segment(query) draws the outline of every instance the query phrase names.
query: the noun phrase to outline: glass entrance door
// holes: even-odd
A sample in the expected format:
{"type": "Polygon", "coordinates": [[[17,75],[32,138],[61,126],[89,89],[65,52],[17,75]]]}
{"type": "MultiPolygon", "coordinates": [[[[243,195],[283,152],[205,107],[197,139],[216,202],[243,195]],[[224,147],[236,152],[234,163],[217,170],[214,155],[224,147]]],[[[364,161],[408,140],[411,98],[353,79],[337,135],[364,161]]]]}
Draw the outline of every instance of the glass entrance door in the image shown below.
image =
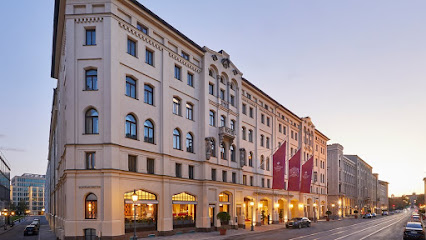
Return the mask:
{"type": "Polygon", "coordinates": [[[211,225],[212,228],[214,225],[215,208],[215,207],[214,205],[210,205],[209,208],[209,214],[211,225]]]}

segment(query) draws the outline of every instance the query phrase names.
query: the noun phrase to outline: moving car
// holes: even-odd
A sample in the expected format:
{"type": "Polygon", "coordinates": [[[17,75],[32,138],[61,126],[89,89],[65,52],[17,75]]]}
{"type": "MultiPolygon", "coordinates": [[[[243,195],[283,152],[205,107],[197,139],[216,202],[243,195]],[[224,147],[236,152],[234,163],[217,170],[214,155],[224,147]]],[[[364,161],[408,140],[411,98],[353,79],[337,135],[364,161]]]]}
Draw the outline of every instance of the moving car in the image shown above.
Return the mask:
{"type": "Polygon", "coordinates": [[[424,240],[425,238],[425,233],[421,224],[422,223],[416,222],[408,222],[404,230],[403,239],[406,240],[416,239],[420,239],[424,240]]]}
{"type": "Polygon", "coordinates": [[[382,216],[388,216],[389,214],[389,212],[387,211],[383,211],[382,214],[382,216]]]}
{"type": "Polygon", "coordinates": [[[38,221],[31,221],[33,222],[29,225],[34,225],[38,230],[40,226],[40,225],[38,221]]]}
{"type": "Polygon", "coordinates": [[[376,213],[372,213],[372,215],[371,213],[372,217],[376,217],[377,216],[376,213]]]}
{"type": "Polygon", "coordinates": [[[38,235],[39,232],[37,227],[33,225],[27,225],[24,230],[24,236],[31,235],[38,235]]]}
{"type": "Polygon", "coordinates": [[[363,217],[364,218],[372,218],[372,214],[370,213],[366,213],[368,214],[364,214],[363,217]]]}
{"type": "Polygon", "coordinates": [[[310,227],[311,223],[311,222],[308,218],[304,217],[302,218],[294,218],[290,220],[286,223],[286,228],[291,228],[289,227],[295,228],[310,227]]]}

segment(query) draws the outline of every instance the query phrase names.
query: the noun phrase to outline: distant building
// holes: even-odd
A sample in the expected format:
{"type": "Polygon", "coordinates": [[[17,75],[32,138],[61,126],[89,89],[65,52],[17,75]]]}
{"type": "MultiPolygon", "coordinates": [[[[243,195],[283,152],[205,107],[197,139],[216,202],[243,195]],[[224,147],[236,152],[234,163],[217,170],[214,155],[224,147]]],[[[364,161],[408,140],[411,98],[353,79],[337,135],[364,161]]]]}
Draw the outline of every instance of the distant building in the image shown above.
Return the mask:
{"type": "Polygon", "coordinates": [[[379,180],[378,191],[378,201],[377,208],[379,208],[381,210],[388,210],[389,208],[388,189],[388,182],[379,180]]]}
{"type": "Polygon", "coordinates": [[[30,211],[30,214],[40,214],[44,206],[44,196],[45,184],[46,180],[45,175],[43,175],[26,173],[21,176],[16,176],[12,178],[11,191],[12,189],[12,196],[11,201],[17,206],[21,200],[23,202],[24,200],[30,211]]]}
{"type": "MultiPolygon", "coordinates": [[[[0,155],[0,209],[4,209],[7,208],[8,210],[10,203],[10,170],[11,170],[5,158],[0,155]]],[[[0,226],[4,224],[5,218],[2,216],[0,216],[0,226]]]]}
{"type": "Polygon", "coordinates": [[[426,205],[426,177],[423,179],[424,183],[424,202],[426,205]]]}

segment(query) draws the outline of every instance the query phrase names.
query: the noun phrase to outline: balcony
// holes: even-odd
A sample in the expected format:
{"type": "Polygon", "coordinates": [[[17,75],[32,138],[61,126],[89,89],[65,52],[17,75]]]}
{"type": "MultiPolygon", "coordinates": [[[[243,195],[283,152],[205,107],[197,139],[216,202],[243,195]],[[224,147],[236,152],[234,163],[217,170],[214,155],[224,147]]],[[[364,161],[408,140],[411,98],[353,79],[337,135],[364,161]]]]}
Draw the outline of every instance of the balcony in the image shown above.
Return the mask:
{"type": "Polygon", "coordinates": [[[219,138],[220,142],[224,141],[225,140],[229,141],[230,144],[232,144],[233,140],[234,140],[236,135],[235,130],[232,129],[224,126],[220,127],[219,128],[219,138]]]}
{"type": "Polygon", "coordinates": [[[229,109],[229,102],[226,101],[221,99],[221,103],[220,101],[221,105],[222,106],[227,109],[229,109]]]}

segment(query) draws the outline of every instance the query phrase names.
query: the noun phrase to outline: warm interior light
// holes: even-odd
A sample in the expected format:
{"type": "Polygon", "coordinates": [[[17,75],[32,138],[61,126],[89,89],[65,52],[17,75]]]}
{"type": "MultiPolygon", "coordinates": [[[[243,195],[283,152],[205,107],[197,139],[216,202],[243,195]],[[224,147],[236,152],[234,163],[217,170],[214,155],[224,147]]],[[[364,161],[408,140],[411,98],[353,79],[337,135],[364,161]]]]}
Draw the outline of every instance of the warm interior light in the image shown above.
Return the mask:
{"type": "Polygon", "coordinates": [[[342,203],[341,199],[340,201],[339,199],[338,204],[341,205],[342,203]]]}
{"type": "Polygon", "coordinates": [[[291,209],[292,208],[295,206],[292,204],[289,205],[291,209]]]}
{"type": "Polygon", "coordinates": [[[312,205],[315,207],[318,205],[315,203],[312,205]]]}
{"type": "Polygon", "coordinates": [[[260,202],[258,205],[259,208],[262,208],[263,206],[262,202],[261,204],[260,202]]]}
{"type": "Polygon", "coordinates": [[[333,207],[335,207],[335,204],[330,205],[333,207]]]}
{"type": "Polygon", "coordinates": [[[278,203],[276,203],[275,206],[277,208],[279,208],[280,204],[278,203]]]}
{"type": "Polygon", "coordinates": [[[304,205],[301,203],[299,204],[299,208],[303,208],[304,205]]]}
{"type": "Polygon", "coordinates": [[[250,203],[251,206],[254,206],[254,202],[252,200],[250,203]]]}

